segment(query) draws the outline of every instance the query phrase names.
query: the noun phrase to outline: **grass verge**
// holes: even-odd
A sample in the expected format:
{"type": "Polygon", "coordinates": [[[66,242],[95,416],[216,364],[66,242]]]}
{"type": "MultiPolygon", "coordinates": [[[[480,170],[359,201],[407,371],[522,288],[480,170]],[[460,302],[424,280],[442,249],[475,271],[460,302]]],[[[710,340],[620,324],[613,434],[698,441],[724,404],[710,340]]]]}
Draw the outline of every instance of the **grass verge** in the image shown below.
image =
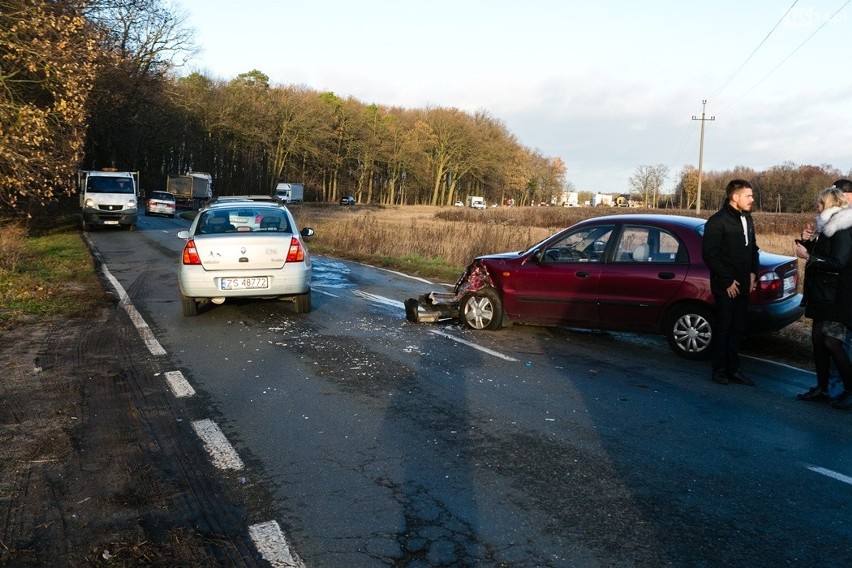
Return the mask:
{"type": "Polygon", "coordinates": [[[91,254],[76,227],[63,226],[38,235],[29,235],[27,229],[19,224],[5,223],[0,228],[0,326],[16,325],[37,317],[52,316],[73,317],[83,315],[109,298],[97,274],[91,254]]]}

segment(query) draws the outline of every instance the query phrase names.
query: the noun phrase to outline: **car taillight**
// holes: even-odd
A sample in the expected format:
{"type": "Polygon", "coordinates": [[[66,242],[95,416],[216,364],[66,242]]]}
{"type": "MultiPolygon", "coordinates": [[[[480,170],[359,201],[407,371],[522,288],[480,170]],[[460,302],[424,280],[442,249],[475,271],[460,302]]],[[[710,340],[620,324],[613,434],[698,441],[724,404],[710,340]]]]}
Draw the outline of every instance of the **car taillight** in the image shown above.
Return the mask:
{"type": "Polygon", "coordinates": [[[752,302],[764,302],[782,298],[784,291],[784,280],[775,272],[767,272],[759,277],[756,283],[756,288],[752,294],[752,302]]]}
{"type": "Polygon", "coordinates": [[[195,245],[194,240],[190,239],[186,244],[183,253],[183,264],[188,265],[200,265],[201,263],[200,256],[199,256],[195,245]]]}
{"type": "Polygon", "coordinates": [[[286,260],[286,262],[293,262],[304,261],[304,251],[299,240],[295,237],[291,238],[291,242],[286,260]]]}

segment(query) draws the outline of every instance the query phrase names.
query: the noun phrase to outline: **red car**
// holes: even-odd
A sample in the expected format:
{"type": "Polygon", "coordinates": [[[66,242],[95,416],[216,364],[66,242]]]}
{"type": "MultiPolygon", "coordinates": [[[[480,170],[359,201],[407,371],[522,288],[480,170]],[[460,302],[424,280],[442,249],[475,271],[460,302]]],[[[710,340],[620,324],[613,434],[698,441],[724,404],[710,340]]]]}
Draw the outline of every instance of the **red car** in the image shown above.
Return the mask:
{"type": "MultiPolygon", "coordinates": [[[[436,321],[442,317],[456,317],[472,329],[497,329],[510,322],[539,325],[559,325],[664,334],[677,355],[692,359],[709,357],[714,325],[713,303],[708,270],[702,260],[701,248],[705,220],[691,217],[659,215],[618,215],[589,219],[555,234],[525,251],[482,256],[474,260],[457,284],[454,294],[431,293],[406,302],[407,318],[413,321],[436,321]]],[[[750,295],[749,333],[778,330],[799,319],[803,313],[797,288],[797,263],[794,257],[761,252],[757,287],[750,295]]]]}

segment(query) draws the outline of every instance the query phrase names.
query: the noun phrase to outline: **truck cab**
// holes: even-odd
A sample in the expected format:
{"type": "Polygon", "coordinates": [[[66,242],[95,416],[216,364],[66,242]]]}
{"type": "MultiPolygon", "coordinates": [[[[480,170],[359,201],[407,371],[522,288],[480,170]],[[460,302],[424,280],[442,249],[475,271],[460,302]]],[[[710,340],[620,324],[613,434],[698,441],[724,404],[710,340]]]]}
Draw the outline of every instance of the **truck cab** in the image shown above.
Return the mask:
{"type": "Polygon", "coordinates": [[[84,231],[97,226],[117,226],[135,231],[137,222],[138,179],[138,172],[121,172],[113,170],[101,170],[97,171],[78,171],[79,196],[82,215],[82,226],[84,231]]]}

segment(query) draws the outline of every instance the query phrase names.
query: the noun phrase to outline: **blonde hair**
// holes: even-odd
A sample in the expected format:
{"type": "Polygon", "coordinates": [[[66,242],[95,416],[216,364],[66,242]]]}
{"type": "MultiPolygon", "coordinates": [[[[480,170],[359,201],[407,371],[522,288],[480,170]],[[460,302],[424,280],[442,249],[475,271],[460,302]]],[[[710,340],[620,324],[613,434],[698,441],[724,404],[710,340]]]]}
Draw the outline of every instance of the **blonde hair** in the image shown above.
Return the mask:
{"type": "Polygon", "coordinates": [[[836,207],[847,207],[848,202],[842,190],[836,187],[831,187],[821,191],[819,194],[819,202],[823,204],[825,208],[836,207]]]}

